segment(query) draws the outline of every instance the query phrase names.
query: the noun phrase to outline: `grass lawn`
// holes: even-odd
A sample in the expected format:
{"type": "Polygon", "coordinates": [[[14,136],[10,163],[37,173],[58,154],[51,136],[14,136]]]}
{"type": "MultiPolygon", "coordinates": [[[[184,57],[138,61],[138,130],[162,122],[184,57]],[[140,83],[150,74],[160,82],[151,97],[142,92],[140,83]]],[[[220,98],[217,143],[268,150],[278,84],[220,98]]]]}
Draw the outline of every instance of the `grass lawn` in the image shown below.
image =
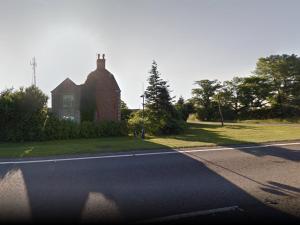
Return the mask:
{"type": "Polygon", "coordinates": [[[289,119],[272,119],[256,120],[243,120],[238,122],[243,123],[249,123],[254,124],[252,123],[261,124],[271,124],[275,123],[286,124],[291,124],[295,123],[300,124],[300,119],[298,118],[293,118],[289,119]]]}
{"type": "Polygon", "coordinates": [[[276,141],[295,140],[300,139],[300,124],[269,124],[267,125],[246,123],[229,123],[222,127],[217,123],[202,123],[194,122],[189,124],[189,127],[185,133],[180,135],[176,135],[159,137],[151,136],[142,141],[140,138],[126,137],[103,138],[93,139],[86,139],[66,140],[39,142],[11,143],[0,143],[0,157],[5,158],[14,157],[19,158],[23,157],[44,156],[69,154],[113,152],[147,149],[176,148],[219,145],[253,143],[258,143],[276,141]]]}

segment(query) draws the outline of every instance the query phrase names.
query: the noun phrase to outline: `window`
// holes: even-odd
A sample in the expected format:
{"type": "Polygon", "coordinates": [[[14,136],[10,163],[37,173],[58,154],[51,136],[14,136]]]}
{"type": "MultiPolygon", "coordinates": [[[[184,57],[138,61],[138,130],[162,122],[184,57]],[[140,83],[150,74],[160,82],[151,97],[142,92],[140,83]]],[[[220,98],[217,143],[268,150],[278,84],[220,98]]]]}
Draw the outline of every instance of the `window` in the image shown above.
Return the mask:
{"type": "Polygon", "coordinates": [[[74,96],[72,95],[64,95],[63,98],[63,107],[66,108],[72,108],[74,105],[74,96]]]}

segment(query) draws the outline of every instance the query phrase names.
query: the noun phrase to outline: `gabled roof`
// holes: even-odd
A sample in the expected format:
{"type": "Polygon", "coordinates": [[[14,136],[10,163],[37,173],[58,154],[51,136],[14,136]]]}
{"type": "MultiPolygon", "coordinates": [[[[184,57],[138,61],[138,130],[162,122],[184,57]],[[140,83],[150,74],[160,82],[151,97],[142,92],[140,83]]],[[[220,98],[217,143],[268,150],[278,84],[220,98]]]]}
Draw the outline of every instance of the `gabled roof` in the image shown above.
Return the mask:
{"type": "Polygon", "coordinates": [[[59,84],[56,88],[51,91],[51,93],[54,92],[60,88],[66,85],[70,85],[75,87],[79,86],[75,84],[70,78],[66,78],[64,81],[59,84]]]}

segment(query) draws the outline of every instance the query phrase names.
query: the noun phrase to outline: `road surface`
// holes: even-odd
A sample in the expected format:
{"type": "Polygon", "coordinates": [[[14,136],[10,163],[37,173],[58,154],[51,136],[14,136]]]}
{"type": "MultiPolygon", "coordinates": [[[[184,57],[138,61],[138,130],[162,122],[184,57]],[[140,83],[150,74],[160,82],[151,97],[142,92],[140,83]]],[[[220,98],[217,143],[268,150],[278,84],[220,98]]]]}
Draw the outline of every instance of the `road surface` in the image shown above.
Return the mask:
{"type": "Polygon", "coordinates": [[[154,222],[165,222],[172,223],[181,222],[218,221],[247,222],[251,221],[300,222],[300,143],[290,143],[250,146],[218,147],[181,150],[172,150],[137,153],[136,154],[124,153],[117,155],[101,155],[38,159],[8,160],[0,159],[0,221],[43,222],[55,221],[66,222],[154,222]]]}

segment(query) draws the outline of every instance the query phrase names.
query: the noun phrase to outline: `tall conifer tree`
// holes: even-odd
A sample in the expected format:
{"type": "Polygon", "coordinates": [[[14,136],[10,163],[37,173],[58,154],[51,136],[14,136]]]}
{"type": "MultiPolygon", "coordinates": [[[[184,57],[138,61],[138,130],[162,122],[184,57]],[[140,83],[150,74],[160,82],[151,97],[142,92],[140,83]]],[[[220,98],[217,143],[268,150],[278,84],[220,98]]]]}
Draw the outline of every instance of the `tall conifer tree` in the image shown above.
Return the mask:
{"type": "Polygon", "coordinates": [[[149,85],[146,90],[145,93],[146,102],[146,106],[151,112],[157,116],[162,115],[166,113],[171,113],[173,108],[172,101],[173,98],[170,95],[169,84],[168,86],[167,82],[160,78],[160,74],[157,67],[157,62],[153,61],[151,69],[149,73],[150,73],[150,77],[148,79],[149,85]]]}

